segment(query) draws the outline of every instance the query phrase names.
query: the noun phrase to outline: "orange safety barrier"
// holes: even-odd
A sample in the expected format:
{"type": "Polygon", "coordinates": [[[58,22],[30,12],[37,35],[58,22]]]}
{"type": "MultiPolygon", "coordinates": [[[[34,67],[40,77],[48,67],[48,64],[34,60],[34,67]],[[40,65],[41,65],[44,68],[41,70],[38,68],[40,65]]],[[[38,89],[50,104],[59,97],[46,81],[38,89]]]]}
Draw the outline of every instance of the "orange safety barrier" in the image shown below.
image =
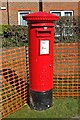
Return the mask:
{"type": "MultiPolygon", "coordinates": [[[[3,50],[2,55],[2,66],[0,65],[2,68],[0,71],[1,75],[0,78],[2,78],[2,81],[0,85],[0,91],[1,95],[0,100],[0,114],[3,118],[17,110],[27,103],[28,99],[28,95],[29,73],[29,64],[28,47],[23,46],[25,47],[14,48],[7,50],[3,50]]],[[[79,50],[80,43],[58,43],[54,45],[54,73],[53,75],[54,79],[53,96],[56,97],[61,97],[59,96],[65,97],[69,96],[74,97],[80,97],[80,48],[79,50]]]]}
{"type": "Polygon", "coordinates": [[[64,96],[62,97],[69,96],[76,97],[80,96],[80,48],[79,50],[80,43],[60,43],[58,44],[59,43],[55,44],[54,49],[54,81],[53,96],[58,96],[56,97],[64,96]]]}
{"type": "Polygon", "coordinates": [[[26,103],[27,103],[27,88],[28,90],[27,84],[28,86],[27,81],[26,60],[26,48],[24,47],[19,47],[21,48],[16,48],[7,50],[3,50],[2,55],[2,68],[1,73],[2,71],[2,117],[6,117],[4,116],[8,115],[21,107],[26,103]]]}

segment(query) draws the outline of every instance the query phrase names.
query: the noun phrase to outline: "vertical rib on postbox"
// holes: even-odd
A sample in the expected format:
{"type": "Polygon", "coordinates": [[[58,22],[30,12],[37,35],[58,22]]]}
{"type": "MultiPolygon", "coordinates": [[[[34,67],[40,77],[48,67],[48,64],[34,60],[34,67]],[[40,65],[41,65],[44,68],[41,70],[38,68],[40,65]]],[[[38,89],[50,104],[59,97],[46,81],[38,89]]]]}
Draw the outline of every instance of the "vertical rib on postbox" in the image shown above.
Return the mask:
{"type": "Polygon", "coordinates": [[[29,35],[29,60],[30,78],[30,83],[29,87],[30,93],[30,107],[33,109],[39,110],[43,110],[48,108],[52,106],[52,98],[53,80],[53,62],[54,54],[53,56],[54,42],[54,25],[53,21],[58,20],[58,16],[56,16],[56,15],[44,12],[39,12],[35,13],[29,14],[23,17],[24,20],[28,21],[29,35]]]}

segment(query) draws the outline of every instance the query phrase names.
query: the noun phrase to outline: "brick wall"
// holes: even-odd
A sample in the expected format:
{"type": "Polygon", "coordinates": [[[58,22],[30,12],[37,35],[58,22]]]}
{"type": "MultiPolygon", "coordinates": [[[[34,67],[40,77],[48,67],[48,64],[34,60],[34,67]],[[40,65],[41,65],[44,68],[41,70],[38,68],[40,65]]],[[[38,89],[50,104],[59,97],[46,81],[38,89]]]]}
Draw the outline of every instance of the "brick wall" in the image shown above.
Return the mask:
{"type": "MultiPolygon", "coordinates": [[[[27,10],[31,10],[33,12],[37,12],[38,10],[38,3],[36,2],[30,2],[32,3],[28,2],[23,2],[25,3],[19,2],[12,2],[10,3],[9,4],[9,21],[11,25],[13,24],[17,25],[18,23],[18,11],[27,10]]],[[[8,19],[7,16],[7,10],[2,10],[2,24],[7,24],[8,19]],[[5,17],[4,18],[4,16],[5,16],[5,17]]],[[[6,1],[5,4],[4,2],[2,6],[6,6],[7,9],[7,6],[6,1]]]]}
{"type": "MultiPolygon", "coordinates": [[[[2,13],[2,24],[8,24],[8,19],[7,14],[7,10],[8,9],[4,10],[0,10],[2,13]]],[[[6,7],[7,8],[7,4],[5,1],[3,4],[2,2],[2,6],[6,7]]]]}
{"type": "MultiPolygon", "coordinates": [[[[14,24],[17,25],[18,23],[18,11],[23,10],[31,10],[33,12],[38,12],[39,10],[39,6],[38,2],[30,2],[32,3],[28,2],[23,2],[25,3],[21,2],[12,2],[10,3],[9,4],[9,14],[10,24],[14,24]]],[[[49,12],[51,10],[74,10],[74,15],[77,16],[78,14],[79,7],[78,9],[79,5],[79,3],[77,2],[44,2],[43,5],[43,11],[49,12]]],[[[2,22],[3,24],[7,24],[8,19],[7,16],[7,10],[0,10],[2,13],[2,22]]],[[[7,9],[7,5],[5,1],[4,3],[3,1],[2,6],[5,6],[7,9]]]]}
{"type": "Polygon", "coordinates": [[[33,2],[29,3],[31,2],[25,2],[27,3],[23,2],[25,3],[17,2],[16,4],[14,3],[10,3],[10,24],[14,24],[12,23],[17,24],[18,24],[18,11],[27,10],[31,10],[33,12],[37,12],[38,10],[38,3],[37,2],[33,2]]]}
{"type": "Polygon", "coordinates": [[[74,16],[77,16],[78,14],[78,3],[76,2],[44,2],[43,5],[44,12],[45,11],[49,12],[51,10],[74,10],[74,16]]]}

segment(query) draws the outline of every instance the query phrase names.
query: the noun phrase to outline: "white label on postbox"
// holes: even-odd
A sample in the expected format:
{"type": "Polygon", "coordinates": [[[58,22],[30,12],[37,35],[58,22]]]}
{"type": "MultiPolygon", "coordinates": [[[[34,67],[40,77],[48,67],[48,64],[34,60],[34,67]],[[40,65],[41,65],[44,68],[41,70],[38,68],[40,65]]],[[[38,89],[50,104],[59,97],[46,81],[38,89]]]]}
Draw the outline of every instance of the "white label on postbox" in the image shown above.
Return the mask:
{"type": "Polygon", "coordinates": [[[40,40],[40,55],[47,54],[49,54],[49,40],[40,40]]]}

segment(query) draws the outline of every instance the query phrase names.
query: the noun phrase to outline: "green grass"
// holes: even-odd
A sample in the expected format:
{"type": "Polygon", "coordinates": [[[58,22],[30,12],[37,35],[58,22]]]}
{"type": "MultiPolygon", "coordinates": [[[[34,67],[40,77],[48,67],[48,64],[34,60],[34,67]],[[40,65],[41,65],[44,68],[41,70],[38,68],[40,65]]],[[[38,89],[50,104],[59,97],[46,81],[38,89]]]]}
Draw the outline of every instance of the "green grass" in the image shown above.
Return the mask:
{"type": "Polygon", "coordinates": [[[16,119],[17,120],[17,118],[73,118],[74,117],[79,118],[80,116],[79,110],[80,108],[80,101],[77,99],[76,99],[69,97],[69,98],[68,97],[64,98],[54,98],[54,103],[52,107],[46,110],[40,111],[31,110],[28,105],[22,106],[24,107],[20,109],[12,114],[6,117],[9,119],[10,117],[10,119],[12,118],[16,118],[16,119]]]}

